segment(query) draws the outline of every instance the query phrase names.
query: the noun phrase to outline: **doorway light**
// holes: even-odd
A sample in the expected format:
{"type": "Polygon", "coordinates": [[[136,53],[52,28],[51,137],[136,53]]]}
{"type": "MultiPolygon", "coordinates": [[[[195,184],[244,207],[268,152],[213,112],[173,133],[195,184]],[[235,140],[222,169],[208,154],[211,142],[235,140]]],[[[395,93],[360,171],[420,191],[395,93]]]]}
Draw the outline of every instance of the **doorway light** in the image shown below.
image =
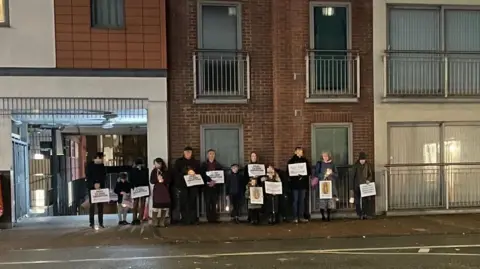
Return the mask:
{"type": "Polygon", "coordinates": [[[35,153],[33,157],[34,157],[35,160],[40,160],[44,159],[44,155],[39,153],[35,153]]]}
{"type": "Polygon", "coordinates": [[[335,9],[332,7],[324,7],[323,6],[322,11],[323,16],[334,16],[335,14],[335,9]]]}
{"type": "Polygon", "coordinates": [[[228,7],[228,15],[231,16],[236,16],[237,14],[237,8],[235,7],[228,7]]]}

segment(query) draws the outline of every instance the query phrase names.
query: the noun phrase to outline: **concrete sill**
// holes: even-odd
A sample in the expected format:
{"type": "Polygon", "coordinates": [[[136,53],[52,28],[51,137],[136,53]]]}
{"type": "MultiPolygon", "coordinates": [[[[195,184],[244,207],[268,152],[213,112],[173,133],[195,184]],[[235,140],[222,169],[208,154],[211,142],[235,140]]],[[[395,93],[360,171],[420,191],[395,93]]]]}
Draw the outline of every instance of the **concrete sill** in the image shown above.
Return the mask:
{"type": "Polygon", "coordinates": [[[197,99],[194,99],[193,102],[195,104],[246,104],[248,103],[248,99],[244,98],[201,98],[197,99]]]}
{"type": "Polygon", "coordinates": [[[451,97],[453,98],[435,97],[383,97],[382,100],[383,103],[479,103],[480,101],[480,97],[461,98],[457,98],[451,97]]]}
{"type": "Polygon", "coordinates": [[[305,99],[305,103],[358,103],[359,101],[359,99],[355,97],[337,97],[339,98],[331,97],[320,98],[316,97],[307,98],[305,99]]]}

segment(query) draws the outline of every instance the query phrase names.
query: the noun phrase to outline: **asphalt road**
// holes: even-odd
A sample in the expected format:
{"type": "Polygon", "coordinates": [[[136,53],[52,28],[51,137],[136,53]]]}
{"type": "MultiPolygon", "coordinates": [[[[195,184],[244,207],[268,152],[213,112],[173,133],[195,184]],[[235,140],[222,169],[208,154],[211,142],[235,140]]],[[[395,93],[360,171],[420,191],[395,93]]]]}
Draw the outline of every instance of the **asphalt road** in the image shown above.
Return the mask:
{"type": "Polygon", "coordinates": [[[303,268],[308,269],[326,268],[345,269],[364,269],[407,268],[438,269],[448,268],[457,269],[480,268],[480,235],[465,235],[463,236],[416,236],[346,239],[281,240],[257,242],[241,242],[170,244],[142,247],[110,246],[106,247],[21,250],[6,251],[0,254],[0,268],[9,269],[63,269],[68,268],[77,269],[120,269],[124,268],[139,269],[157,268],[168,269],[213,269],[217,268],[260,269],[272,268],[287,269],[303,268]]]}

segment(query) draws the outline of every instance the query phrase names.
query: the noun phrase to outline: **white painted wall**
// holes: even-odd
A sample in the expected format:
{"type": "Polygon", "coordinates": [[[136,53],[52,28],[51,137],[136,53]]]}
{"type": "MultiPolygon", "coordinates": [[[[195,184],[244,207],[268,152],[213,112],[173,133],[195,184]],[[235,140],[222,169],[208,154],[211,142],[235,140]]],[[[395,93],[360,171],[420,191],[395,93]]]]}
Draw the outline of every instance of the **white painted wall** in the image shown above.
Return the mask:
{"type": "Polygon", "coordinates": [[[10,27],[0,27],[0,67],[55,67],[55,53],[54,0],[9,0],[9,11],[10,27]]]}
{"type": "Polygon", "coordinates": [[[5,97],[58,97],[113,98],[143,98],[155,101],[167,101],[167,78],[123,77],[23,77],[19,76],[11,77],[4,77],[0,76],[0,96],[5,97]]]}
{"type": "Polygon", "coordinates": [[[384,211],[386,206],[384,174],[383,173],[384,167],[388,162],[388,137],[387,122],[440,121],[478,121],[480,113],[480,105],[476,104],[448,103],[415,104],[397,103],[386,103],[382,102],[384,87],[384,66],[382,57],[387,47],[387,4],[405,4],[456,5],[480,5],[480,0],[455,0],[455,4],[450,0],[373,0],[373,56],[374,84],[374,126],[375,148],[375,166],[377,173],[376,178],[378,183],[379,193],[377,200],[377,212],[384,211]]]}

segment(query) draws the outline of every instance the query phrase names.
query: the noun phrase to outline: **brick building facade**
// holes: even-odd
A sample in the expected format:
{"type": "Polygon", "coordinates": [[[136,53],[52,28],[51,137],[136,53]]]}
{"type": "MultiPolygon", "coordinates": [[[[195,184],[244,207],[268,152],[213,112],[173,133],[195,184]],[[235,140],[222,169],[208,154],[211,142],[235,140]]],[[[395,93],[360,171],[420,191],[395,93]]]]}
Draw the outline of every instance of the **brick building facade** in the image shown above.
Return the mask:
{"type": "Polygon", "coordinates": [[[336,136],[345,136],[344,132],[334,127],[346,127],[348,144],[347,155],[337,152],[341,158],[352,162],[360,151],[367,152],[369,159],[373,160],[373,142],[372,35],[372,0],[350,1],[331,1],[325,4],[304,0],[256,0],[209,2],[189,0],[172,0],[167,2],[169,62],[169,79],[170,155],[173,159],[180,155],[184,146],[189,145],[198,150],[197,157],[206,151],[204,125],[241,125],[243,138],[241,145],[239,161],[247,161],[250,151],[256,151],[263,160],[283,168],[296,146],[303,146],[309,159],[313,153],[318,158],[321,150],[339,151],[334,148],[326,148],[321,136],[326,133],[335,145],[336,136]],[[200,35],[205,35],[205,29],[198,30],[208,24],[201,17],[207,13],[200,10],[209,5],[230,5],[240,12],[227,11],[240,17],[241,46],[236,47],[249,56],[249,64],[250,92],[245,100],[237,102],[221,98],[200,102],[198,81],[194,81],[194,72],[199,70],[199,65],[192,56],[197,54],[196,50],[201,48],[200,35]],[[321,52],[306,50],[316,48],[312,35],[315,29],[330,31],[314,23],[315,8],[320,8],[324,15],[331,15],[332,10],[344,11],[346,39],[346,46],[334,51],[328,44],[321,52]],[[353,91],[321,91],[315,96],[309,90],[312,80],[321,73],[305,66],[312,61],[312,54],[318,65],[323,65],[330,74],[323,78],[331,81],[323,84],[333,89],[332,82],[337,77],[345,76],[344,84],[355,83],[353,91]],[[339,69],[328,61],[327,49],[332,51],[331,59],[346,63],[339,69]],[[329,129],[316,132],[315,126],[329,129]]]}

